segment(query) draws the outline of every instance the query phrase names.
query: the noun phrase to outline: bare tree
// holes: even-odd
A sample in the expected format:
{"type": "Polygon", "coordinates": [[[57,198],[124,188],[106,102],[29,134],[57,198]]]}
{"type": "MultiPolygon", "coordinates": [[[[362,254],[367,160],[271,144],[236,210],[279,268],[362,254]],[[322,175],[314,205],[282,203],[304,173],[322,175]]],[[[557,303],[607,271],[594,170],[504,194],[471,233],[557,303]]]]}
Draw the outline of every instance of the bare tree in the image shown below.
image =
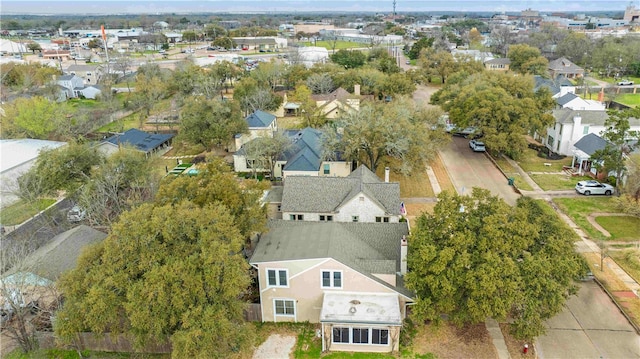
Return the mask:
{"type": "Polygon", "coordinates": [[[494,51],[504,56],[507,56],[508,46],[511,43],[512,35],[510,28],[507,26],[498,26],[492,30],[490,35],[492,47],[496,50],[494,51]]]}

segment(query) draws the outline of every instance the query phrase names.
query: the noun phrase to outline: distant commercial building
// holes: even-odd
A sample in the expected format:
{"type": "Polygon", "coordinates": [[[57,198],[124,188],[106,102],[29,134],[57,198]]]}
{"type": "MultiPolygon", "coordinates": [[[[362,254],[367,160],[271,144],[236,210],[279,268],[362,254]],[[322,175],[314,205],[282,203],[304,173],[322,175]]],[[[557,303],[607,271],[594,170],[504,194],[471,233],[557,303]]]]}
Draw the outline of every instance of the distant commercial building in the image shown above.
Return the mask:
{"type": "Polygon", "coordinates": [[[629,23],[635,22],[636,23],[640,22],[640,9],[635,7],[634,5],[630,4],[626,9],[623,18],[623,20],[629,23]]]}

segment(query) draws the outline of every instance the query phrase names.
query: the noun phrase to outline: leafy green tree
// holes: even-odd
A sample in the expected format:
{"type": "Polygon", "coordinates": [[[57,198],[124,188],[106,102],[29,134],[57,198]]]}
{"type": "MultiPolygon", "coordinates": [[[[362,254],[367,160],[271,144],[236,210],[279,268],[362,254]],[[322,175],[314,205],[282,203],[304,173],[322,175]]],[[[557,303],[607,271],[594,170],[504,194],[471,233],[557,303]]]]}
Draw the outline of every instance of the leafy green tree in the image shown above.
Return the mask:
{"type": "Polygon", "coordinates": [[[18,98],[7,106],[3,115],[0,115],[0,119],[3,127],[3,137],[15,138],[20,137],[43,139],[50,139],[59,138],[66,128],[65,123],[69,123],[68,119],[73,113],[71,108],[67,105],[54,102],[40,96],[28,98],[18,98]]]}
{"type": "Polygon", "coordinates": [[[163,74],[157,65],[146,65],[140,67],[136,76],[135,91],[130,102],[135,107],[144,110],[144,115],[149,116],[151,111],[158,102],[167,96],[167,89],[168,87],[163,74]]]}
{"type": "Polygon", "coordinates": [[[422,50],[426,48],[430,48],[433,44],[434,40],[434,38],[428,38],[424,37],[419,39],[412,45],[412,46],[408,53],[408,57],[413,60],[414,60],[418,59],[422,50]]]}
{"type": "Polygon", "coordinates": [[[197,40],[197,34],[194,32],[196,31],[184,31],[182,34],[183,40],[189,42],[193,42],[197,40]]]}
{"type": "Polygon", "coordinates": [[[542,131],[552,124],[554,119],[550,112],[556,104],[548,91],[543,89],[534,93],[533,89],[534,85],[533,79],[529,76],[514,76],[509,74],[490,71],[485,71],[469,76],[465,73],[451,76],[443,88],[434,94],[431,99],[432,103],[441,105],[449,114],[451,121],[460,127],[476,126],[484,135],[484,141],[491,150],[506,153],[515,158],[521,155],[526,148],[526,142],[523,135],[535,131],[542,131]]]}
{"type": "Polygon", "coordinates": [[[224,101],[217,99],[210,100],[200,97],[190,97],[187,100],[181,114],[180,128],[180,138],[188,142],[195,144],[200,144],[207,148],[211,148],[214,146],[227,146],[235,134],[247,132],[247,125],[242,116],[239,108],[235,101],[224,101]]]}
{"type": "Polygon", "coordinates": [[[283,98],[277,95],[269,88],[260,86],[257,80],[251,77],[245,77],[236,83],[234,90],[234,100],[239,104],[241,109],[246,115],[255,111],[258,110],[272,111],[277,109],[283,101],[283,98]]]}
{"type": "Polygon", "coordinates": [[[342,66],[344,66],[345,69],[358,68],[363,66],[366,60],[366,55],[362,51],[354,50],[353,51],[342,49],[334,53],[330,57],[333,62],[342,66]]]}
{"type": "Polygon", "coordinates": [[[404,280],[408,287],[416,292],[417,300],[412,312],[417,320],[440,320],[444,313],[456,324],[479,323],[489,318],[512,318],[511,331],[517,338],[531,339],[545,332],[544,321],[560,312],[568,296],[577,292],[574,280],[584,275],[586,266],[574,249],[575,233],[562,222],[548,205],[527,197],[522,197],[514,208],[484,189],[474,188],[471,196],[453,195],[446,191],[440,194],[433,214],[423,214],[417,221],[409,239],[408,272],[404,280]]]}
{"type": "Polygon", "coordinates": [[[254,177],[257,175],[256,170],[257,167],[264,168],[268,168],[270,172],[271,178],[274,178],[274,171],[277,160],[292,146],[291,139],[278,131],[273,137],[259,137],[252,140],[243,146],[247,154],[247,159],[254,162],[252,168],[254,177]]]}
{"type": "Polygon", "coordinates": [[[229,37],[225,36],[223,37],[217,37],[212,43],[213,46],[216,46],[224,48],[228,50],[237,47],[237,45],[233,39],[229,37]]]}
{"type": "Polygon", "coordinates": [[[443,85],[447,78],[452,74],[456,72],[460,64],[456,61],[449,51],[440,51],[436,52],[432,50],[427,50],[424,52],[425,56],[420,62],[421,66],[430,83],[432,76],[439,76],[443,85]]]}
{"type": "Polygon", "coordinates": [[[605,148],[594,152],[591,156],[592,160],[600,170],[605,170],[608,174],[612,172],[616,179],[616,187],[618,191],[621,186],[621,179],[625,177],[627,170],[626,159],[625,157],[635,149],[635,144],[640,138],[640,132],[630,130],[629,118],[640,118],[640,109],[636,109],[618,110],[608,110],[608,117],[605,122],[605,129],[602,134],[602,138],[606,140],[607,144],[605,148]]]}
{"type": "Polygon", "coordinates": [[[509,47],[507,56],[511,61],[510,66],[510,70],[523,74],[543,75],[547,73],[548,62],[545,58],[541,56],[540,50],[525,44],[516,44],[509,47]]]}
{"type": "Polygon", "coordinates": [[[556,50],[558,55],[566,57],[572,61],[579,64],[588,65],[589,63],[588,59],[591,55],[593,47],[592,40],[587,37],[583,32],[570,32],[557,46],[556,50]]]}
{"type": "Polygon", "coordinates": [[[317,104],[311,97],[311,91],[305,84],[301,83],[296,86],[294,91],[289,98],[291,102],[294,102],[300,105],[297,116],[302,116],[307,126],[318,128],[326,122],[326,119],[318,109],[317,104]]]}
{"type": "Polygon", "coordinates": [[[31,42],[27,44],[27,49],[31,51],[35,54],[36,51],[42,52],[42,48],[40,44],[36,42],[31,42]]]}
{"type": "Polygon", "coordinates": [[[19,189],[19,193],[21,197],[28,200],[37,198],[42,195],[51,195],[60,190],[65,190],[71,193],[88,181],[93,166],[101,164],[105,160],[95,147],[91,147],[88,143],[79,143],[71,141],[68,145],[60,148],[41,151],[36,161],[35,165],[18,179],[19,189]]]}
{"type": "Polygon", "coordinates": [[[401,97],[389,103],[379,102],[374,103],[370,102],[361,105],[360,110],[345,113],[334,122],[333,128],[341,129],[342,135],[338,136],[337,131],[327,127],[325,131],[325,158],[338,151],[343,153],[345,158],[359,161],[375,172],[379,165],[388,165],[394,169],[406,174],[419,173],[426,165],[432,161],[439,148],[445,144],[448,139],[443,130],[436,130],[438,120],[442,114],[440,110],[416,107],[411,100],[401,97]]]}

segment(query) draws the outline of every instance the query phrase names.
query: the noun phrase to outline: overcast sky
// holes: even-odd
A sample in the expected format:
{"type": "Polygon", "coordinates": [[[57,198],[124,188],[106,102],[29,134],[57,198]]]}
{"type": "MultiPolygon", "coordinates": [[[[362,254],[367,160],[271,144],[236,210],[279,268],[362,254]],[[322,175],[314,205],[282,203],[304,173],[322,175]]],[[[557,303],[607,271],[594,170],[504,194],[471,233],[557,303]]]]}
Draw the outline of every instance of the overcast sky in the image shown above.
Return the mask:
{"type": "MultiPolygon", "coordinates": [[[[45,0],[35,1],[13,0],[2,0],[0,12],[4,14],[91,14],[142,13],[148,14],[159,13],[227,12],[308,12],[312,11],[391,12],[393,8],[393,0],[316,0],[312,1],[302,0],[278,0],[258,1],[236,0],[206,0],[202,1],[180,0],[165,1],[161,0],[107,0],[67,1],[45,0]]],[[[607,10],[612,11],[624,11],[630,0],[583,0],[577,1],[567,0],[451,0],[396,0],[396,12],[431,11],[492,12],[508,12],[519,11],[529,8],[542,11],[586,12],[607,10]]],[[[640,0],[633,0],[633,4],[640,8],[640,0]]]]}

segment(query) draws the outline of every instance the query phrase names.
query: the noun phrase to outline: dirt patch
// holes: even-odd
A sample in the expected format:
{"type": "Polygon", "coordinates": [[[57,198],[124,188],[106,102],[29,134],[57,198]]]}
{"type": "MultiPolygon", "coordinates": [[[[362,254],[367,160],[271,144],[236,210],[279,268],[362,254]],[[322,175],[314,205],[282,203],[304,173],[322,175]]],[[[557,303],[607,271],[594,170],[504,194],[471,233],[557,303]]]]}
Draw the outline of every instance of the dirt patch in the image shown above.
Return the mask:
{"type": "Polygon", "coordinates": [[[507,348],[512,359],[538,358],[534,347],[530,342],[515,339],[509,332],[509,325],[506,323],[499,323],[500,328],[503,334],[507,348]],[[526,354],[523,353],[524,344],[528,344],[528,353],[526,354]]]}
{"type": "Polygon", "coordinates": [[[253,359],[288,359],[296,343],[296,337],[291,335],[272,334],[264,343],[262,343],[253,354],[253,359]]]}
{"type": "Polygon", "coordinates": [[[475,325],[466,325],[461,328],[449,323],[442,323],[438,328],[433,325],[426,325],[419,328],[411,348],[414,353],[421,354],[432,353],[438,358],[486,358],[495,359],[497,355],[488,331],[483,323],[475,325]]]}

